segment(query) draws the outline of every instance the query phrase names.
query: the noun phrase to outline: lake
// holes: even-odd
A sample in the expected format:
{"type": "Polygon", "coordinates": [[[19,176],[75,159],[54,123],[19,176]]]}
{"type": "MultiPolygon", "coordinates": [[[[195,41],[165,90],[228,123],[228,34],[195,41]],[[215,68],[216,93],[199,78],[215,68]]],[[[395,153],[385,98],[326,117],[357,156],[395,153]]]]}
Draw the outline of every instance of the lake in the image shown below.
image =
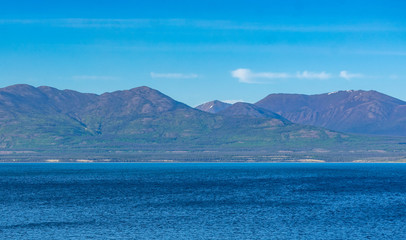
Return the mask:
{"type": "Polygon", "coordinates": [[[7,163],[0,166],[0,239],[406,239],[406,164],[264,163],[43,163],[33,164],[7,163]]]}

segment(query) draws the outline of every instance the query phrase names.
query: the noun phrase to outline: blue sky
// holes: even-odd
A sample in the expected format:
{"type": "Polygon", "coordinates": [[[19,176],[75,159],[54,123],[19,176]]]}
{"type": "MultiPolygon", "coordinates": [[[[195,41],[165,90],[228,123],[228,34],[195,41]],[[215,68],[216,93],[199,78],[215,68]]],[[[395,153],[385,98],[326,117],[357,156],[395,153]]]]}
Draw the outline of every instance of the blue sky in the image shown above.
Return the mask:
{"type": "Polygon", "coordinates": [[[62,89],[72,89],[84,92],[101,93],[147,85],[192,106],[215,99],[222,100],[255,102],[271,93],[296,93],[313,94],[352,89],[377,90],[406,101],[406,1],[399,1],[251,1],[175,1],[9,1],[1,0],[0,5],[0,88],[21,82],[36,86],[47,85],[62,89]]]}

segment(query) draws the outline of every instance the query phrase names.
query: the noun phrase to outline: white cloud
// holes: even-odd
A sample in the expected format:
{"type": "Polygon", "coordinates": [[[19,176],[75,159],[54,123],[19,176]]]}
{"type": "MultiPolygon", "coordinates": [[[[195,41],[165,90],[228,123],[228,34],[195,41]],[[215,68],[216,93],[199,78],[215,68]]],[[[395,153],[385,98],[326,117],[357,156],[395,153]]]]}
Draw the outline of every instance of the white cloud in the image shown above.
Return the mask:
{"type": "Polygon", "coordinates": [[[289,74],[285,73],[269,72],[260,72],[256,73],[251,71],[250,69],[241,68],[235,70],[231,72],[232,76],[239,79],[239,82],[246,83],[262,83],[256,80],[257,79],[275,79],[290,78],[289,74]]]}
{"type": "Polygon", "coordinates": [[[112,76],[106,76],[90,75],[78,75],[76,76],[72,76],[72,79],[77,80],[116,80],[119,78],[112,76]]]}
{"type": "Polygon", "coordinates": [[[341,71],[339,75],[340,77],[345,79],[348,80],[352,79],[353,78],[361,78],[365,76],[363,74],[355,73],[350,73],[347,71],[341,71]]]}
{"type": "Polygon", "coordinates": [[[188,74],[180,73],[160,73],[150,72],[151,78],[162,78],[179,79],[189,79],[198,78],[198,75],[193,73],[188,74]]]}
{"type": "Polygon", "coordinates": [[[246,83],[264,83],[264,81],[259,80],[262,79],[285,79],[289,78],[306,79],[328,79],[332,77],[332,75],[323,71],[324,72],[311,72],[307,71],[299,72],[298,71],[296,75],[282,72],[253,72],[249,69],[242,68],[232,71],[231,74],[232,76],[239,79],[239,82],[246,83]]]}
{"type": "Polygon", "coordinates": [[[327,73],[323,71],[324,72],[314,72],[304,71],[302,72],[298,72],[296,75],[297,78],[302,79],[322,79],[322,80],[331,78],[331,74],[327,73]]]}
{"type": "Polygon", "coordinates": [[[249,83],[253,83],[251,75],[251,71],[248,69],[237,69],[231,72],[231,73],[234,78],[238,78],[239,80],[239,82],[249,83]]]}

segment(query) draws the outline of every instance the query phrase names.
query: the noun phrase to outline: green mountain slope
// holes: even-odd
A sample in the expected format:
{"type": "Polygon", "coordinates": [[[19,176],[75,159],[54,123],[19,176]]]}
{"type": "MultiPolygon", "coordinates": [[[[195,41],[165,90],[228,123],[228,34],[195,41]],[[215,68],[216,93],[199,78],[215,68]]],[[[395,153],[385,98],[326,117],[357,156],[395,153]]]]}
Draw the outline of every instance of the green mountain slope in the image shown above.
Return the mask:
{"type": "MultiPolygon", "coordinates": [[[[216,144],[223,144],[239,138],[253,139],[257,142],[281,139],[286,137],[277,136],[280,132],[297,130],[288,128],[292,124],[278,115],[265,110],[260,114],[267,114],[265,118],[254,115],[237,115],[235,111],[258,111],[258,107],[241,103],[229,108],[223,115],[216,116],[192,108],[148,87],[140,87],[125,91],[119,91],[100,95],[80,93],[68,90],[63,91],[48,87],[35,88],[28,85],[15,85],[0,90],[1,103],[0,107],[2,143],[2,147],[35,146],[80,144],[84,140],[95,142],[101,140],[105,142],[121,139],[134,142],[154,143],[175,141],[184,142],[193,140],[205,145],[204,139],[216,140],[216,144]],[[261,133],[254,133],[260,128],[261,133]],[[234,113],[229,113],[234,109],[234,113]]],[[[323,132],[324,130],[314,128],[315,131],[323,132]]],[[[298,132],[303,127],[296,126],[298,132]]]]}
{"type": "MultiPolygon", "coordinates": [[[[49,87],[34,87],[27,85],[14,85],[0,90],[0,159],[10,159],[23,157],[27,159],[42,159],[46,156],[59,156],[59,158],[103,158],[107,156],[111,159],[149,159],[156,155],[158,159],[176,158],[187,159],[203,158],[207,160],[214,156],[218,159],[228,156],[226,160],[234,159],[246,152],[250,155],[266,154],[285,151],[306,154],[305,152],[314,149],[351,151],[355,149],[366,151],[381,146],[387,148],[387,140],[345,134],[317,127],[294,124],[277,114],[250,104],[236,104],[215,115],[195,109],[176,101],[156,90],[146,87],[142,87],[98,95],[81,93],[69,90],[60,90],[49,87]],[[187,151],[186,155],[175,155],[180,151],[187,151]]],[[[396,147],[389,147],[389,151],[403,151],[403,145],[396,143],[396,147]]],[[[389,139],[394,142],[403,140],[389,139]]]]}

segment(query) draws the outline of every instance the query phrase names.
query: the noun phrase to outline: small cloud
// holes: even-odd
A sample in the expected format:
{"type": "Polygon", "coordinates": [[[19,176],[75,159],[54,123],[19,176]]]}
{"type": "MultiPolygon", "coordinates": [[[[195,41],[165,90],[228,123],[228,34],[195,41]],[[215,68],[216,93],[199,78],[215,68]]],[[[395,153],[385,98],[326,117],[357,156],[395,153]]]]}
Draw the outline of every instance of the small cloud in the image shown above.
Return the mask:
{"type": "Polygon", "coordinates": [[[231,72],[231,73],[234,78],[238,78],[239,80],[239,82],[248,83],[254,83],[251,76],[252,74],[250,70],[248,69],[237,69],[231,72]]]}
{"type": "Polygon", "coordinates": [[[319,79],[324,80],[322,79],[327,79],[331,78],[331,74],[327,73],[323,71],[324,72],[314,72],[304,71],[302,72],[298,72],[296,75],[297,78],[302,79],[319,79]]]}
{"type": "Polygon", "coordinates": [[[236,100],[221,100],[222,102],[232,104],[239,102],[246,102],[244,100],[240,99],[236,100]]]}
{"type": "Polygon", "coordinates": [[[193,73],[189,74],[179,73],[159,73],[151,72],[150,74],[151,78],[161,78],[178,79],[192,79],[200,77],[198,75],[193,73]]]}
{"type": "Polygon", "coordinates": [[[311,72],[307,71],[299,72],[298,71],[296,75],[282,72],[260,72],[256,73],[251,71],[250,69],[241,68],[233,71],[231,73],[234,78],[238,78],[239,82],[246,83],[265,83],[257,80],[260,79],[284,79],[288,78],[309,79],[328,79],[332,77],[331,74],[324,72],[311,72]]]}
{"type": "Polygon", "coordinates": [[[73,76],[72,79],[77,80],[116,80],[119,78],[112,76],[106,76],[90,75],[79,75],[77,76],[73,76]]]}
{"type": "Polygon", "coordinates": [[[289,78],[289,74],[285,73],[269,72],[260,72],[256,73],[251,71],[250,69],[241,68],[233,71],[231,73],[232,76],[239,79],[239,82],[246,83],[262,83],[255,80],[256,79],[276,79],[289,78]]]}
{"type": "Polygon", "coordinates": [[[363,76],[363,74],[355,73],[350,73],[347,71],[341,71],[339,75],[340,77],[345,79],[348,80],[352,79],[353,78],[362,78],[363,76]]]}

